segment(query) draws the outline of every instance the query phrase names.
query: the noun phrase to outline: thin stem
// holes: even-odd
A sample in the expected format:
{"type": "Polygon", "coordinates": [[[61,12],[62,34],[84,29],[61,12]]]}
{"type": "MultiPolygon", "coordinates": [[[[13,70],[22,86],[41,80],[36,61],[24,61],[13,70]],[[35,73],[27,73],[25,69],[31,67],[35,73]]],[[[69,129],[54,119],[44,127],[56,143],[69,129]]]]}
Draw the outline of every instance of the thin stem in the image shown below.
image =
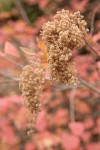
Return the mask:
{"type": "MultiPolygon", "coordinates": [[[[94,61],[96,70],[98,74],[99,79],[100,81],[100,69],[99,69],[97,64],[95,60],[94,61]]],[[[93,57],[94,57],[94,56],[93,55],[93,57]]]]}
{"type": "MultiPolygon", "coordinates": [[[[73,89],[73,86],[69,85],[68,86],[66,85],[62,86],[58,85],[60,86],[55,85],[56,89],[57,87],[61,90],[69,90],[73,89]]],[[[100,86],[100,82],[96,82],[92,83],[88,83],[91,84],[92,86],[96,86],[99,87],[100,86]]],[[[81,82],[79,83],[75,86],[75,88],[79,88],[83,87],[83,84],[81,82]]]]}
{"type": "Polygon", "coordinates": [[[88,46],[90,47],[93,52],[97,57],[98,58],[99,57],[100,59],[100,56],[91,45],[89,41],[87,41],[83,36],[83,38],[88,46]]]}
{"type": "Polygon", "coordinates": [[[97,59],[99,58],[100,60],[100,55],[96,52],[88,41],[83,37],[86,43],[91,49],[93,51],[91,51],[94,62],[96,70],[98,74],[99,80],[100,78],[100,71],[97,65],[96,60],[97,59]],[[94,55],[95,53],[96,57],[94,55]]]}
{"type": "Polygon", "coordinates": [[[22,17],[25,21],[26,23],[27,21],[27,24],[31,25],[31,23],[24,9],[20,0],[15,0],[15,4],[18,10],[22,17]]]}
{"type": "Polygon", "coordinates": [[[1,72],[0,71],[0,76],[6,78],[7,78],[11,80],[13,80],[17,82],[18,81],[20,81],[20,78],[13,77],[9,75],[5,74],[1,72]]]}
{"type": "Polygon", "coordinates": [[[100,6],[100,4],[98,5],[97,6],[94,13],[93,14],[92,18],[91,19],[91,28],[90,33],[93,34],[94,28],[94,20],[97,12],[100,6]]]}
{"type": "Polygon", "coordinates": [[[75,106],[74,101],[74,100],[76,89],[77,88],[73,88],[71,93],[70,100],[70,116],[71,122],[75,122],[75,111],[74,104],[75,106]]]}
{"type": "Polygon", "coordinates": [[[3,80],[5,81],[0,81],[0,84],[4,84],[11,83],[9,84],[18,83],[18,81],[16,80],[10,81],[12,80],[3,80]]]}
{"type": "Polygon", "coordinates": [[[94,13],[91,19],[91,28],[90,33],[93,34],[94,28],[94,21],[96,13],[94,13]]]}
{"type": "MultiPolygon", "coordinates": [[[[81,83],[87,87],[91,89],[98,94],[100,94],[100,91],[96,89],[93,85],[87,82],[82,79],[78,78],[81,83]]],[[[20,78],[13,77],[8,75],[1,72],[0,71],[0,75],[6,78],[16,81],[20,81],[20,78]]],[[[65,88],[62,87],[61,89],[72,89],[72,87],[63,87],[65,88]]],[[[76,88],[78,88],[78,86],[73,87],[76,88]]],[[[80,83],[79,88],[81,85],[80,83]]]]}
{"type": "Polygon", "coordinates": [[[1,57],[11,62],[17,66],[18,66],[22,68],[24,67],[19,63],[14,60],[11,59],[6,56],[1,56],[0,54],[1,57]]]}
{"type": "Polygon", "coordinates": [[[79,78],[80,82],[86,86],[87,87],[91,89],[98,94],[100,94],[100,91],[96,89],[93,85],[87,82],[82,79],[79,78]]]}

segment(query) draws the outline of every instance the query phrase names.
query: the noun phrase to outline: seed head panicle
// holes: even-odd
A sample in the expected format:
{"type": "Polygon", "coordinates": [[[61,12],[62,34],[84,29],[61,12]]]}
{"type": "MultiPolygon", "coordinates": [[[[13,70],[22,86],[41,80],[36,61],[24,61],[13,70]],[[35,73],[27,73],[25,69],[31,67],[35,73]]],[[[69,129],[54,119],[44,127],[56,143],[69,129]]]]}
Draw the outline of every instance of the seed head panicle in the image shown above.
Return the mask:
{"type": "Polygon", "coordinates": [[[34,123],[36,123],[37,116],[39,112],[41,109],[41,103],[40,96],[42,89],[43,84],[44,82],[43,69],[41,65],[39,64],[41,63],[35,63],[35,66],[33,63],[33,66],[29,65],[28,65],[24,67],[21,76],[20,74],[20,79],[21,79],[19,83],[19,86],[22,91],[24,99],[24,104],[26,108],[30,111],[29,125],[30,129],[29,134],[32,132],[33,124],[34,123]]]}
{"type": "Polygon", "coordinates": [[[76,84],[77,81],[76,72],[74,65],[74,64],[69,63],[72,56],[72,50],[76,48],[78,49],[83,47],[85,44],[83,37],[84,36],[88,35],[87,34],[88,29],[86,27],[86,23],[84,19],[83,21],[83,17],[80,13],[80,12],[71,13],[67,10],[61,10],[63,11],[58,11],[56,15],[54,17],[53,21],[49,21],[43,25],[42,31],[41,33],[47,49],[47,53],[48,59],[49,69],[51,77],[51,81],[60,84],[76,84]]]}

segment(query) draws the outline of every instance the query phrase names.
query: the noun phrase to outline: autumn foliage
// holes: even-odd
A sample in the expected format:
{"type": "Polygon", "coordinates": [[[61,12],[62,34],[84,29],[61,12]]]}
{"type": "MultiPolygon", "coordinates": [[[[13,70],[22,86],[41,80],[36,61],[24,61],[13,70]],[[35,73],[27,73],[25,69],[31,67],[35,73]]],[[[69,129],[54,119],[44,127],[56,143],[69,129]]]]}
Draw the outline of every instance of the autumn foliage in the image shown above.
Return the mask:
{"type": "MultiPolygon", "coordinates": [[[[70,150],[100,150],[100,78],[100,9],[100,5],[98,0],[81,0],[83,1],[76,0],[72,0],[68,1],[64,0],[53,0],[55,1],[47,0],[9,0],[9,2],[6,0],[1,0],[0,3],[0,150],[70,150]],[[86,45],[78,50],[75,46],[73,49],[72,54],[70,61],[75,63],[75,67],[77,70],[78,83],[76,86],[70,85],[62,85],[49,82],[50,77],[50,73],[48,70],[48,64],[47,59],[48,56],[46,44],[40,37],[40,32],[42,29],[42,25],[48,21],[51,21],[56,12],[61,10],[66,9],[73,13],[77,11],[80,11],[87,23],[87,27],[89,31],[88,35],[85,37],[84,41],[86,45]],[[28,128],[30,112],[27,108],[33,109],[37,108],[35,102],[33,107],[29,102],[26,109],[24,106],[25,101],[19,88],[20,75],[21,75],[25,66],[30,65],[32,66],[32,63],[36,64],[40,63],[42,65],[38,71],[40,72],[43,66],[44,70],[45,83],[42,83],[42,77],[40,81],[40,76],[36,75],[37,79],[43,84],[42,91],[39,83],[37,86],[34,78],[35,73],[33,73],[33,76],[27,76],[27,80],[23,80],[22,85],[24,91],[26,87],[27,92],[23,91],[26,97],[28,90],[26,86],[24,89],[24,81],[28,83],[32,82],[31,89],[36,89],[38,87],[42,94],[36,93],[39,97],[42,103],[41,110],[38,114],[36,123],[32,122],[31,126],[33,125],[34,129],[34,133],[30,136],[26,135],[29,129],[29,126],[28,128]]],[[[32,67],[30,71],[34,72],[34,67],[32,67]]],[[[38,107],[40,103],[38,100],[38,107]]],[[[34,118],[34,112],[33,115],[34,118]]]]}

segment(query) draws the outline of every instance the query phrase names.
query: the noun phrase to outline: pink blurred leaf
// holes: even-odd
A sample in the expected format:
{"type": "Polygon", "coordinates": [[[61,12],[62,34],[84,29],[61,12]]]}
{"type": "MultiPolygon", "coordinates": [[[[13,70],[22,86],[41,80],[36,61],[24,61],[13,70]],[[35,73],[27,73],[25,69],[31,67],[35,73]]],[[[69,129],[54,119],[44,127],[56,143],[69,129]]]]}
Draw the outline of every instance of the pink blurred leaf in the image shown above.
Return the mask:
{"type": "Polygon", "coordinates": [[[72,7],[76,10],[83,11],[84,10],[86,5],[87,5],[88,1],[89,0],[80,0],[82,1],[78,0],[72,0],[71,3],[72,7]]]}
{"type": "Polygon", "coordinates": [[[33,143],[27,143],[25,147],[25,150],[35,150],[35,145],[34,147],[33,143]]]}
{"type": "Polygon", "coordinates": [[[100,31],[96,34],[92,37],[92,38],[94,42],[98,42],[100,39],[100,31]]]}
{"type": "Polygon", "coordinates": [[[19,57],[19,54],[17,48],[11,43],[7,41],[5,44],[4,51],[5,49],[5,54],[10,55],[15,57],[19,57]]]}
{"type": "Polygon", "coordinates": [[[61,138],[63,145],[65,148],[64,150],[74,150],[78,148],[80,144],[80,139],[76,136],[71,134],[65,133],[64,132],[61,138]]]}
{"type": "Polygon", "coordinates": [[[45,117],[46,114],[45,111],[41,111],[39,114],[38,119],[36,125],[36,129],[39,131],[44,131],[47,126],[47,123],[45,117]]]}
{"type": "Polygon", "coordinates": [[[96,143],[89,143],[86,148],[86,150],[100,150],[100,142],[96,143]]]}
{"type": "Polygon", "coordinates": [[[47,3],[48,5],[48,0],[40,0],[39,2],[39,6],[42,10],[45,6],[46,8],[47,3]]]}
{"type": "Polygon", "coordinates": [[[3,133],[2,138],[4,140],[8,143],[10,144],[15,143],[17,142],[17,138],[14,132],[13,127],[12,129],[9,125],[7,126],[3,129],[3,133]]]}
{"type": "Polygon", "coordinates": [[[84,125],[82,123],[78,122],[73,122],[69,124],[69,127],[73,134],[80,136],[82,136],[82,135],[84,132],[84,125]]]}
{"type": "Polygon", "coordinates": [[[85,130],[86,129],[93,128],[94,124],[94,120],[91,118],[87,118],[84,123],[85,130]]]}
{"type": "Polygon", "coordinates": [[[6,54],[0,51],[0,56],[2,57],[6,56],[4,55],[6,54]]]}
{"type": "Polygon", "coordinates": [[[85,142],[88,142],[90,140],[91,136],[91,132],[87,131],[85,132],[84,132],[82,136],[82,140],[85,142]]]}

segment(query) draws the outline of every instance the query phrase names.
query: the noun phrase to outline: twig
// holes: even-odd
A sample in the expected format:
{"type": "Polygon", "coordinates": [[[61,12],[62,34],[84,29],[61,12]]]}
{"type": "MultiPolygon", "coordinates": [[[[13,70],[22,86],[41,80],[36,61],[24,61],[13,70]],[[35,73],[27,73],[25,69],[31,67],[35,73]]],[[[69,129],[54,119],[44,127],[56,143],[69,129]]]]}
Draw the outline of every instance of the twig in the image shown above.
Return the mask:
{"type": "Polygon", "coordinates": [[[100,78],[100,69],[99,69],[97,64],[95,60],[94,61],[96,70],[98,74],[99,80],[100,78]]]}
{"type": "Polygon", "coordinates": [[[100,94],[100,91],[96,89],[93,85],[87,82],[82,79],[79,78],[80,82],[86,86],[87,87],[91,89],[98,94],[100,94]]]}
{"type": "MultiPolygon", "coordinates": [[[[97,12],[100,7],[100,3],[99,6],[98,4],[93,15],[91,19],[91,29],[90,32],[92,36],[94,29],[94,22],[95,16],[97,12]]],[[[99,78],[100,78],[100,72],[97,65],[96,61],[94,61],[96,68],[99,78]]],[[[94,59],[94,56],[93,57],[94,59]]]]}
{"type": "Polygon", "coordinates": [[[14,60],[13,60],[6,56],[1,56],[0,54],[0,58],[1,57],[11,62],[17,66],[21,67],[22,68],[24,67],[19,63],[14,60]]]}
{"type": "MultiPolygon", "coordinates": [[[[87,82],[82,79],[78,78],[81,83],[94,91],[98,94],[100,94],[100,91],[97,90],[94,86],[94,85],[87,82]]],[[[8,75],[1,72],[0,71],[0,75],[6,78],[16,81],[20,81],[20,78],[13,77],[8,75]]],[[[74,88],[70,86],[67,86],[63,87],[59,86],[59,88],[63,89],[62,90],[68,89],[72,89],[74,88]]],[[[81,87],[81,84],[78,85],[74,87],[75,88],[81,87]]],[[[56,86],[55,85],[55,87],[56,87],[56,86]]]]}
{"type": "Polygon", "coordinates": [[[94,13],[91,19],[91,26],[90,33],[93,34],[94,28],[94,21],[96,13],[94,13]]]}
{"type": "Polygon", "coordinates": [[[75,122],[75,114],[74,103],[75,91],[76,93],[76,88],[73,88],[71,93],[70,100],[70,116],[71,122],[75,122]]]}
{"type": "MultiPolygon", "coordinates": [[[[94,29],[94,22],[95,16],[97,12],[100,7],[100,3],[99,6],[98,4],[93,15],[91,19],[91,29],[90,32],[92,36],[94,29]]],[[[95,60],[94,61],[95,65],[98,75],[98,76],[100,80],[100,74],[99,69],[95,60]]],[[[93,58],[95,59],[94,56],[93,54],[93,58]]],[[[99,55],[99,57],[100,57],[100,56],[99,55]]]]}
{"type": "Polygon", "coordinates": [[[0,71],[0,76],[6,78],[11,79],[9,80],[13,80],[17,82],[18,81],[20,81],[20,78],[18,78],[11,76],[7,74],[5,74],[1,72],[0,71]]]}
{"type": "Polygon", "coordinates": [[[98,58],[100,58],[100,56],[91,45],[89,41],[87,41],[83,36],[83,38],[88,46],[90,47],[93,52],[97,57],[98,58]]]}
{"type": "Polygon", "coordinates": [[[5,81],[0,81],[0,84],[5,84],[10,83],[10,84],[14,83],[18,83],[18,81],[16,80],[10,81],[12,80],[3,80],[5,81]]]}
{"type": "Polygon", "coordinates": [[[22,17],[25,21],[26,23],[27,21],[27,24],[31,25],[31,23],[24,9],[20,0],[14,0],[15,2],[15,4],[22,17]]]}
{"type": "Polygon", "coordinates": [[[100,6],[100,4],[98,5],[97,6],[94,13],[93,14],[92,18],[91,19],[91,26],[90,33],[93,34],[94,28],[94,20],[97,12],[100,6]]]}
{"type": "MultiPolygon", "coordinates": [[[[69,85],[68,86],[66,85],[62,86],[58,85],[60,86],[55,85],[56,89],[57,87],[61,90],[72,90],[73,88],[73,86],[69,85]]],[[[96,82],[92,83],[88,83],[91,84],[93,86],[98,86],[96,87],[100,86],[100,82],[96,82]]],[[[79,88],[83,87],[83,84],[81,82],[79,83],[75,86],[75,88],[79,88]]]]}
{"type": "Polygon", "coordinates": [[[100,79],[100,71],[97,65],[96,60],[97,59],[100,59],[100,55],[96,52],[88,41],[83,37],[86,43],[91,49],[93,51],[91,51],[94,62],[98,75],[99,79],[100,79]],[[96,57],[95,59],[94,53],[96,56],[96,57]]]}
{"type": "Polygon", "coordinates": [[[25,65],[28,64],[28,61],[26,56],[20,48],[20,46],[21,46],[19,41],[14,38],[12,39],[12,43],[14,43],[14,44],[17,48],[20,55],[21,59],[25,65]]]}

